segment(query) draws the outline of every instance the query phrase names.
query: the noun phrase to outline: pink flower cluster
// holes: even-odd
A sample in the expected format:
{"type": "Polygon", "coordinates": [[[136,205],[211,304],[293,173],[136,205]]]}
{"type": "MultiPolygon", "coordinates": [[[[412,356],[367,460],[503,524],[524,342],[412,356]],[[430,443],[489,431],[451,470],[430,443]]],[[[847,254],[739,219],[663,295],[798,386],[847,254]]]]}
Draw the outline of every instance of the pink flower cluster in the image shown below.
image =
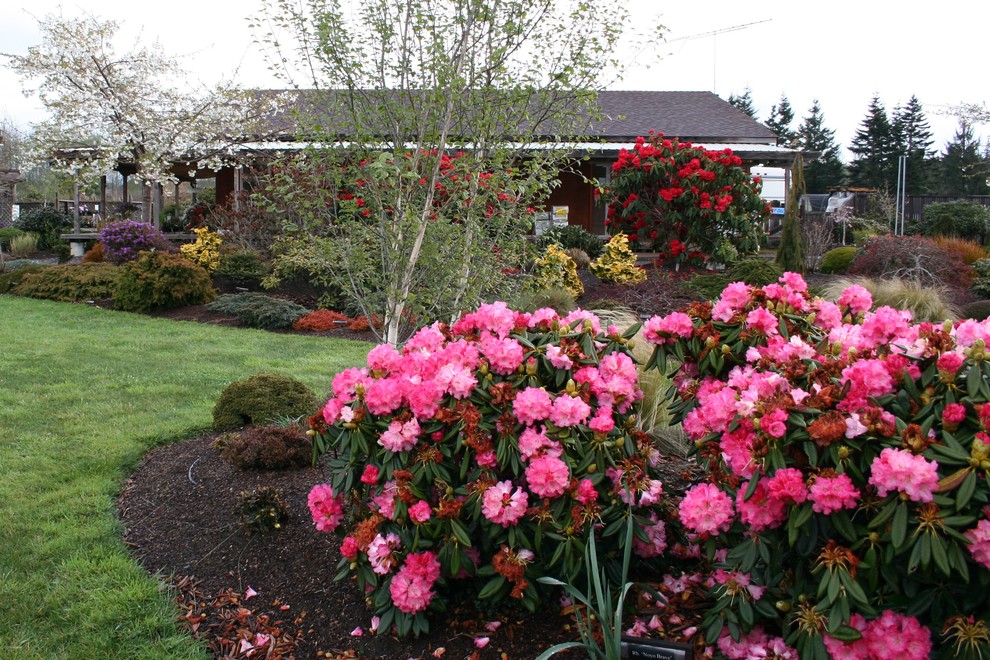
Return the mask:
{"type": "Polygon", "coordinates": [[[339,526],[344,516],[342,498],[336,496],[331,486],[324,484],[320,484],[313,487],[308,496],[308,506],[317,530],[323,532],[332,532],[339,526]]]}
{"type": "Polygon", "coordinates": [[[934,492],[938,487],[937,463],[927,460],[923,457],[902,449],[885,448],[872,464],[869,483],[877,487],[878,495],[883,496],[895,491],[905,494],[912,502],[931,502],[934,498],[934,492]]]}
{"type": "Polygon", "coordinates": [[[391,581],[389,588],[393,602],[399,610],[408,614],[414,614],[427,608],[434,595],[433,586],[440,576],[441,566],[433,552],[426,551],[419,553],[410,553],[406,558],[405,562],[391,581]]]}
{"type": "Polygon", "coordinates": [[[914,618],[887,610],[877,618],[868,622],[860,614],[852,614],[850,625],[860,631],[863,637],[853,642],[842,642],[826,635],[824,639],[830,657],[836,660],[888,660],[894,658],[901,660],[928,660],[932,650],[931,632],[914,618]]]}

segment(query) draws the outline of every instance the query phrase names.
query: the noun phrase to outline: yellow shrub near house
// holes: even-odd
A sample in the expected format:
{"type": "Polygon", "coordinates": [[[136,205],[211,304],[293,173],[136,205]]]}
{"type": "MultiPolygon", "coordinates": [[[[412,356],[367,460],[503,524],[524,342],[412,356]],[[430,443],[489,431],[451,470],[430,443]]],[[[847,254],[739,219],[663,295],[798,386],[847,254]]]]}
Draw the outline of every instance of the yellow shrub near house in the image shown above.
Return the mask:
{"type": "Polygon", "coordinates": [[[645,281],[647,277],[645,270],[636,266],[636,256],[629,247],[627,236],[621,232],[612,237],[608,243],[602,256],[590,264],[589,269],[595,276],[604,282],[623,284],[633,284],[645,281]]]}
{"type": "Polygon", "coordinates": [[[584,288],[578,276],[576,262],[558,245],[554,243],[548,246],[543,256],[535,260],[534,277],[532,283],[533,289],[540,290],[559,288],[565,289],[576,298],[583,294],[584,288]]]}

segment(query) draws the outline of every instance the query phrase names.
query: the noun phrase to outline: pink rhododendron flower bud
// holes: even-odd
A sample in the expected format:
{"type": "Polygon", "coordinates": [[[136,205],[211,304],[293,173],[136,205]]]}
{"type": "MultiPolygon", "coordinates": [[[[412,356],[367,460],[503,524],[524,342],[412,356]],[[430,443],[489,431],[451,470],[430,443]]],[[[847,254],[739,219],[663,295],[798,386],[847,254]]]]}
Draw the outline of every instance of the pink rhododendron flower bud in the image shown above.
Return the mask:
{"type": "Polygon", "coordinates": [[[776,316],[763,307],[758,307],[747,314],[745,322],[746,327],[767,336],[774,336],[779,334],[778,326],[779,322],[776,316]]]}
{"type": "Polygon", "coordinates": [[[950,431],[955,430],[950,427],[956,427],[964,421],[967,413],[965,405],[956,403],[948,404],[943,408],[942,417],[943,425],[950,431]]]}
{"type": "Polygon", "coordinates": [[[889,492],[896,491],[907,495],[910,500],[917,502],[933,502],[934,492],[938,487],[937,463],[903,449],[885,448],[872,462],[869,483],[876,486],[878,493],[881,497],[886,496],[889,492]]]}
{"type": "Polygon", "coordinates": [[[551,456],[542,456],[533,459],[525,471],[526,479],[530,490],[539,497],[552,498],[562,495],[569,484],[569,470],[566,464],[559,458],[551,456]]]}
{"type": "Polygon", "coordinates": [[[553,402],[544,388],[529,387],[519,392],[513,402],[513,414],[523,424],[530,425],[548,418],[553,409],[553,402]]]}
{"type": "Polygon", "coordinates": [[[514,525],[525,513],[528,503],[528,497],[524,490],[520,487],[513,488],[511,481],[506,480],[497,483],[486,490],[482,496],[482,513],[488,520],[505,528],[514,525]]]}
{"type": "Polygon", "coordinates": [[[359,545],[355,538],[351,536],[347,536],[342,541],[340,550],[343,557],[350,560],[354,560],[357,556],[359,549],[359,545]]]}
{"type": "Polygon", "coordinates": [[[839,306],[848,309],[850,313],[855,314],[863,313],[869,310],[872,305],[872,297],[868,290],[859,285],[852,285],[844,290],[837,301],[839,306]]]}
{"type": "Polygon", "coordinates": [[[553,408],[548,418],[558,427],[566,427],[575,426],[582,423],[587,420],[591,413],[591,407],[578,397],[573,397],[566,394],[560,394],[553,402],[553,408]]]}
{"type": "Polygon", "coordinates": [[[852,481],[847,474],[839,474],[833,477],[821,476],[816,478],[809,489],[809,498],[813,503],[813,511],[827,515],[845,509],[855,508],[861,492],[853,485],[852,481]]]}
{"type": "Polygon", "coordinates": [[[308,496],[308,506],[311,512],[317,530],[323,532],[330,532],[335,530],[343,519],[344,515],[342,503],[342,498],[336,496],[331,486],[324,484],[320,484],[313,487],[308,496]]]}
{"type": "Polygon", "coordinates": [[[368,353],[367,360],[368,367],[373,371],[380,372],[386,376],[396,369],[402,358],[399,352],[390,344],[385,343],[377,345],[368,353]]]}
{"type": "Polygon", "coordinates": [[[732,499],[715,485],[707,483],[702,483],[694,486],[687,491],[679,506],[679,514],[682,524],[688,529],[700,534],[718,534],[727,530],[731,524],[734,511],[732,499]]]}
{"type": "Polygon", "coordinates": [[[808,492],[803,473],[797,468],[783,468],[775,472],[773,476],[765,479],[768,495],[771,499],[779,501],[785,504],[802,504],[807,498],[808,492]]]}
{"type": "Polygon", "coordinates": [[[607,434],[613,430],[615,425],[612,408],[607,406],[602,406],[596,412],[594,416],[588,423],[589,428],[597,433],[607,434]]]}
{"type": "Polygon", "coordinates": [[[643,334],[646,341],[657,346],[667,343],[673,343],[677,337],[684,338],[690,338],[693,333],[693,324],[691,319],[688,315],[681,312],[674,312],[665,316],[655,316],[646,321],[643,327],[643,334]]]}
{"type": "Polygon", "coordinates": [[[372,464],[365,465],[365,467],[360,478],[361,482],[367,485],[372,485],[376,484],[379,476],[379,471],[378,467],[372,464]]]}
{"type": "Polygon", "coordinates": [[[736,506],[741,522],[747,525],[755,532],[759,532],[769,528],[779,527],[787,518],[787,508],[784,501],[774,497],[765,479],[761,479],[757,484],[753,493],[749,499],[744,498],[749,486],[740,487],[736,497],[736,506]]]}
{"type": "Polygon", "coordinates": [[[429,521],[432,515],[432,510],[429,503],[423,500],[420,500],[408,508],[408,514],[410,518],[414,523],[421,524],[429,521]]]}
{"type": "Polygon", "coordinates": [[[501,375],[510,375],[516,371],[523,362],[524,354],[523,347],[516,340],[509,338],[501,339],[489,334],[482,336],[479,346],[481,352],[488,361],[492,372],[501,375]]]}
{"type": "Polygon", "coordinates": [[[949,375],[955,375],[964,363],[965,359],[963,355],[955,352],[947,352],[940,355],[937,361],[937,366],[938,370],[949,375]]]}
{"type": "Polygon", "coordinates": [[[786,432],[786,423],[788,419],[788,415],[786,411],[780,408],[776,408],[765,415],[760,419],[760,427],[762,431],[774,438],[782,438],[786,432]]]}
{"type": "Polygon", "coordinates": [[[598,494],[593,482],[589,479],[586,478],[579,481],[574,497],[583,505],[587,505],[597,500],[598,494]]]}
{"type": "Polygon", "coordinates": [[[476,463],[481,467],[487,469],[493,469],[497,467],[497,458],[495,452],[492,450],[487,450],[482,452],[478,452],[475,456],[476,463]]]}

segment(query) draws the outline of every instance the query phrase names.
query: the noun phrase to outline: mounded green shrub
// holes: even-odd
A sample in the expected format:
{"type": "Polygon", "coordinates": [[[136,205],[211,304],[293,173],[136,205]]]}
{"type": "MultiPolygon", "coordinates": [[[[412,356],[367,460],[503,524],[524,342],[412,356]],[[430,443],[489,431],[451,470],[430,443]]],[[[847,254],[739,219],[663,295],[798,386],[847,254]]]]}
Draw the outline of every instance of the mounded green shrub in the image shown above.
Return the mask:
{"type": "Polygon", "coordinates": [[[928,236],[952,236],[974,240],[981,243],[985,242],[990,221],[990,209],[976,202],[964,201],[948,202],[930,204],[924,208],[923,233],[928,236]]]}
{"type": "Polygon", "coordinates": [[[38,249],[45,250],[57,243],[61,233],[69,230],[74,226],[72,217],[59,211],[52,207],[39,207],[31,210],[21,215],[14,225],[23,231],[38,234],[38,249]]]}
{"type": "MultiPolygon", "coordinates": [[[[21,265],[15,269],[11,267],[10,271],[0,276],[0,294],[9,293],[28,275],[38,272],[48,267],[42,265],[32,264],[21,265]]],[[[7,267],[10,268],[12,264],[8,262],[7,267]]]]}
{"type": "Polygon", "coordinates": [[[254,292],[233,294],[223,294],[207,306],[209,310],[222,314],[235,316],[243,323],[251,327],[269,330],[291,328],[295,322],[309,311],[305,307],[289,301],[254,292]]]}
{"type": "Polygon", "coordinates": [[[592,260],[601,256],[605,247],[605,242],[602,238],[587,231],[583,227],[576,225],[555,226],[542,235],[540,239],[540,247],[545,250],[551,243],[556,243],[566,250],[573,248],[582,249],[592,260]]]}
{"type": "Polygon", "coordinates": [[[259,425],[270,424],[281,418],[294,418],[311,415],[318,408],[318,400],[314,392],[301,382],[291,377],[274,373],[262,372],[254,375],[245,380],[232,382],[222,393],[213,410],[213,429],[217,431],[228,431],[248,425],[259,425]]]}
{"type": "Polygon", "coordinates": [[[0,248],[5,248],[9,249],[11,239],[24,234],[24,231],[16,227],[9,226],[7,227],[0,228],[0,248]]]}
{"type": "Polygon", "coordinates": [[[88,264],[51,266],[35,270],[22,276],[11,292],[16,295],[67,302],[110,298],[114,296],[121,273],[120,269],[108,263],[92,263],[88,264]]]}
{"type": "Polygon", "coordinates": [[[854,246],[843,246],[835,248],[826,252],[822,257],[818,270],[823,273],[832,274],[845,273],[861,248],[854,246]]]}
{"type": "Polygon", "coordinates": [[[783,275],[783,270],[780,265],[770,260],[757,257],[742,259],[733,263],[727,274],[732,281],[741,281],[753,286],[762,287],[775,282],[783,275]]]}
{"type": "Polygon", "coordinates": [[[240,251],[221,254],[219,264],[214,271],[214,275],[237,281],[245,281],[256,282],[261,280],[269,273],[259,254],[252,252],[240,251]]]}
{"type": "Polygon", "coordinates": [[[141,312],[207,303],[214,299],[216,295],[209,275],[205,269],[179,255],[162,252],[142,252],[136,259],[121,266],[121,274],[114,300],[115,306],[120,310],[141,312]]]}
{"type": "Polygon", "coordinates": [[[692,278],[685,283],[685,287],[695,292],[705,300],[711,300],[717,298],[728,284],[732,281],[727,275],[711,273],[694,275],[692,278]]]}
{"type": "Polygon", "coordinates": [[[308,466],[312,460],[312,442],[300,426],[293,424],[287,427],[270,425],[250,427],[226,442],[222,450],[222,457],[240,469],[275,470],[308,466]]]}

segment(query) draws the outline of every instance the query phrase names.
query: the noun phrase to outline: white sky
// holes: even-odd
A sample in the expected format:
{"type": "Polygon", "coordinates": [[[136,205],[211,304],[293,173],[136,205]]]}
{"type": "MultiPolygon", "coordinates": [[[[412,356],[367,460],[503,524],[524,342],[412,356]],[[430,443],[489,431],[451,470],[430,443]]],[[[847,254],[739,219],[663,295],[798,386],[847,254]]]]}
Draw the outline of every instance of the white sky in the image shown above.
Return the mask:
{"type": "MultiPolygon", "coordinates": [[[[827,127],[835,129],[837,143],[846,148],[866,114],[871,97],[877,93],[889,113],[915,93],[922,103],[940,151],[958,126],[955,117],[939,115],[947,106],[963,102],[990,102],[986,29],[990,21],[990,4],[984,0],[944,0],[934,3],[875,0],[816,2],[793,0],[678,2],[663,0],[625,0],[638,25],[665,24],[667,42],[623,54],[633,63],[617,89],[714,91],[724,98],[749,86],[761,121],[785,92],[795,112],[795,129],[815,98],[820,100],[827,127]]],[[[278,87],[252,42],[246,18],[256,12],[262,0],[168,4],[113,0],[79,0],[62,3],[52,0],[5,0],[0,11],[0,52],[22,54],[40,39],[35,20],[61,8],[67,16],[88,12],[123,23],[121,49],[126,49],[138,35],[147,40],[158,39],[167,53],[182,56],[185,68],[208,80],[239,68],[237,79],[246,87],[278,87]]],[[[24,127],[43,112],[36,99],[23,97],[20,82],[0,61],[0,117],[8,117],[24,127]]],[[[977,136],[990,136],[990,126],[976,126],[977,136]]]]}

